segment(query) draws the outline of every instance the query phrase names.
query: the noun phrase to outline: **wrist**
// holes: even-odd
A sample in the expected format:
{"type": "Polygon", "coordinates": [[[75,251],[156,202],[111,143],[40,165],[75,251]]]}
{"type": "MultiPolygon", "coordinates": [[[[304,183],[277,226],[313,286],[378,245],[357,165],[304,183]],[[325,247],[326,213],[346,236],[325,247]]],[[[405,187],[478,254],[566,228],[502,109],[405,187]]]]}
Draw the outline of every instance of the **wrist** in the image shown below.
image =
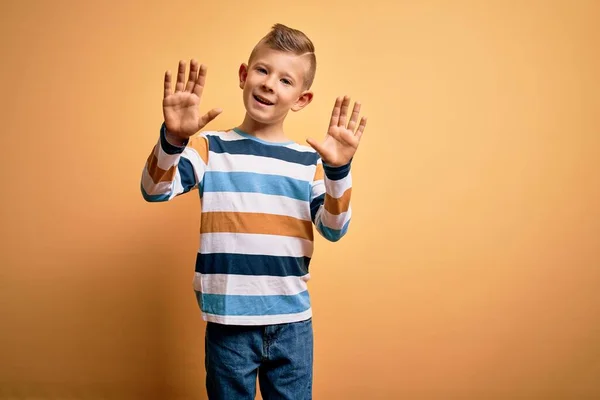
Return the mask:
{"type": "Polygon", "coordinates": [[[182,138],[179,136],[171,132],[165,127],[165,137],[169,143],[175,146],[184,147],[187,143],[187,138],[182,138]]]}
{"type": "Polygon", "coordinates": [[[345,178],[350,172],[352,159],[346,163],[342,165],[336,166],[328,164],[323,161],[323,167],[325,175],[328,179],[333,180],[337,180],[345,178]]]}
{"type": "Polygon", "coordinates": [[[184,150],[188,142],[188,139],[183,140],[176,136],[174,138],[172,133],[168,135],[166,125],[163,121],[160,131],[160,141],[161,147],[166,153],[170,155],[181,154],[184,150]]]}

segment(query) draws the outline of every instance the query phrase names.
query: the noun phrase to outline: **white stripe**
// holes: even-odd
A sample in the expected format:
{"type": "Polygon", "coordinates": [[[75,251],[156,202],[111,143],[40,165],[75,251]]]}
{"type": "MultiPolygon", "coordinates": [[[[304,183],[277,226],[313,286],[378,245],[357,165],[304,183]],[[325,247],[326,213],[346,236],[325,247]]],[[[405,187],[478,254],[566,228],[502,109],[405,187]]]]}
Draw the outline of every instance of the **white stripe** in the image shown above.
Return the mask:
{"type": "Polygon", "coordinates": [[[179,171],[180,170],[177,170],[174,178],[173,185],[173,190],[171,194],[170,199],[174,198],[177,195],[183,192],[183,187],[181,181],[181,177],[179,171]]]}
{"type": "Polygon", "coordinates": [[[231,130],[226,132],[218,131],[210,132],[206,132],[204,133],[208,136],[214,136],[224,141],[234,141],[247,139],[242,136],[238,134],[235,131],[231,130]]]}
{"type": "Polygon", "coordinates": [[[215,153],[210,152],[210,171],[233,172],[240,171],[264,174],[285,176],[295,179],[311,182],[315,173],[315,165],[310,165],[306,166],[274,158],[264,157],[254,155],[242,154],[215,153]]]}
{"type": "Polygon", "coordinates": [[[323,207],[323,211],[321,215],[321,221],[326,227],[334,229],[341,230],[346,222],[351,219],[351,208],[349,208],[347,212],[342,213],[338,215],[334,215],[330,213],[323,207]]]}
{"type": "Polygon", "coordinates": [[[319,180],[315,181],[312,183],[311,192],[311,197],[310,201],[312,202],[313,199],[325,193],[325,187],[324,180],[319,180]]]}
{"type": "MultiPolygon", "coordinates": [[[[221,140],[225,141],[248,140],[252,140],[239,134],[233,130],[230,130],[226,132],[217,131],[205,132],[205,134],[219,137],[221,140]]],[[[312,147],[304,145],[299,144],[294,142],[284,146],[284,147],[301,152],[305,152],[316,153],[316,152],[312,147]]]]}
{"type": "Polygon", "coordinates": [[[347,173],[349,174],[344,178],[339,180],[331,180],[325,177],[325,183],[326,191],[331,197],[336,198],[340,198],[344,193],[347,189],[352,188],[352,180],[351,173],[347,173]]]}
{"type": "Polygon", "coordinates": [[[182,154],[169,154],[164,151],[160,143],[160,138],[159,142],[156,148],[155,155],[158,161],[157,163],[158,167],[164,170],[170,169],[173,165],[177,164],[178,161],[182,154]]]}
{"type": "Polygon", "coordinates": [[[203,274],[196,272],[194,279],[194,289],[205,294],[238,295],[256,295],[260,296],[273,295],[295,295],[308,290],[307,282],[310,278],[309,274],[301,277],[295,276],[240,275],[232,274],[203,274]]]}
{"type": "Polygon", "coordinates": [[[293,199],[288,197],[258,193],[232,192],[205,192],[202,201],[202,208],[203,212],[245,212],[271,214],[288,216],[304,220],[311,220],[309,204],[305,201],[293,199]]]}
{"type": "Polygon", "coordinates": [[[310,307],[309,309],[300,313],[290,314],[255,316],[224,316],[211,314],[202,312],[204,321],[230,325],[266,325],[304,321],[312,317],[312,310],[310,307]]]}
{"type": "Polygon", "coordinates": [[[234,233],[202,233],[200,236],[200,247],[199,252],[203,254],[218,253],[247,254],[297,257],[309,257],[313,254],[314,245],[312,241],[294,237],[258,234],[234,233]]]}

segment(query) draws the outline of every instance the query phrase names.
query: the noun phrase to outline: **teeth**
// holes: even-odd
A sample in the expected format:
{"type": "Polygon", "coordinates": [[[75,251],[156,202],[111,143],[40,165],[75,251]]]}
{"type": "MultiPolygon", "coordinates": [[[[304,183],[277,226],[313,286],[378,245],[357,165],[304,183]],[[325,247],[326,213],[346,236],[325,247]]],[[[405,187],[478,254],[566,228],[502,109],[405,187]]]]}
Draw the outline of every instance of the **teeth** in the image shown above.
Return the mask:
{"type": "Polygon", "coordinates": [[[267,104],[267,105],[271,105],[274,104],[269,101],[261,97],[262,96],[255,95],[254,97],[261,102],[267,104]]]}

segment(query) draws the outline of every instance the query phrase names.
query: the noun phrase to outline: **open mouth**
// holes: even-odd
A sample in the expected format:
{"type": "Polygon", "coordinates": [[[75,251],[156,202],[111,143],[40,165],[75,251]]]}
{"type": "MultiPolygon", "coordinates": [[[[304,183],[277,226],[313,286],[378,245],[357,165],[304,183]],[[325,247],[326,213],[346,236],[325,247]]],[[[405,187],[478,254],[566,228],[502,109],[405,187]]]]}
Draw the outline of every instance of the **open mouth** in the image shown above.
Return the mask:
{"type": "Polygon", "coordinates": [[[254,99],[260,103],[266,105],[272,105],[275,104],[269,101],[269,100],[257,95],[253,95],[254,99]]]}

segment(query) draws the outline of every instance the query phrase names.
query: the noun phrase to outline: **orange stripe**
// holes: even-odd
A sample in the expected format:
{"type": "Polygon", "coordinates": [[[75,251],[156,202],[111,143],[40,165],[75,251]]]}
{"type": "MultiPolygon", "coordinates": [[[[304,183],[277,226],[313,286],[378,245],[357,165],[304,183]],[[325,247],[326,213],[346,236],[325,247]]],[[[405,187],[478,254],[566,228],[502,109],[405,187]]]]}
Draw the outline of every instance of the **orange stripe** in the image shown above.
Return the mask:
{"type": "Polygon", "coordinates": [[[316,169],[315,174],[313,179],[314,181],[323,180],[324,178],[324,172],[323,167],[321,163],[318,163],[316,169]]]}
{"type": "Polygon", "coordinates": [[[158,167],[158,160],[155,154],[156,145],[147,160],[147,169],[150,176],[155,184],[157,184],[160,182],[173,181],[176,171],[176,166],[169,167],[169,170],[165,170],[158,167]]]}
{"type": "Polygon", "coordinates": [[[204,212],[201,218],[201,233],[219,232],[240,233],[265,234],[295,237],[313,241],[313,237],[312,222],[299,219],[287,216],[258,213],[226,212],[204,212]]]}
{"type": "Polygon", "coordinates": [[[330,214],[334,215],[338,215],[344,212],[348,212],[350,201],[352,188],[348,188],[341,197],[337,199],[332,197],[326,193],[324,203],[324,207],[330,214]]]}
{"type": "Polygon", "coordinates": [[[209,164],[208,163],[208,141],[206,137],[202,136],[197,136],[189,140],[188,146],[193,148],[199,154],[205,165],[209,164]]]}

